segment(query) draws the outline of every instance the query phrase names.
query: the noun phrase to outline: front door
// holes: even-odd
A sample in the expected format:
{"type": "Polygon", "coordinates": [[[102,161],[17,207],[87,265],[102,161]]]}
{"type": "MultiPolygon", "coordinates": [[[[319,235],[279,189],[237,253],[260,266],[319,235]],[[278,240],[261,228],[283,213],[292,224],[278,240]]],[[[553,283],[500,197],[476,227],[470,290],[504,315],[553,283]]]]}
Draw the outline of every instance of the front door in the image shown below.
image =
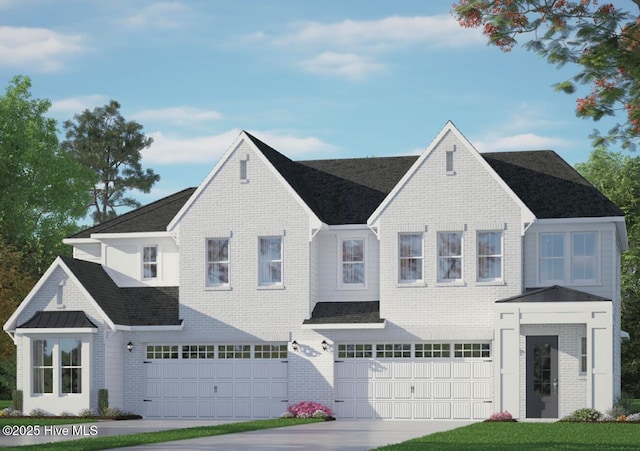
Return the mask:
{"type": "Polygon", "coordinates": [[[558,336],[526,336],[526,418],[558,418],[558,336]]]}

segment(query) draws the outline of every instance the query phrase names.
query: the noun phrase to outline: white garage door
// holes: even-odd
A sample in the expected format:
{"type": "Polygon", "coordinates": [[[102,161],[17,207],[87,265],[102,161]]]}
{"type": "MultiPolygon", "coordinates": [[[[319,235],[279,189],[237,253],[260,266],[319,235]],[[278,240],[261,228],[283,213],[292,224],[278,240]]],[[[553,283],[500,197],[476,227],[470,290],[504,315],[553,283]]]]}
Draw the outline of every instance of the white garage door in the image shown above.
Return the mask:
{"type": "Polygon", "coordinates": [[[272,418],[280,416],[287,409],[287,344],[248,344],[240,345],[147,345],[147,357],[144,362],[146,375],[145,410],[145,417],[218,418],[272,418]]]}
{"type": "Polygon", "coordinates": [[[492,414],[492,366],[489,343],[417,343],[413,344],[339,344],[336,362],[336,414],[338,418],[422,419],[486,419],[492,414]]]}

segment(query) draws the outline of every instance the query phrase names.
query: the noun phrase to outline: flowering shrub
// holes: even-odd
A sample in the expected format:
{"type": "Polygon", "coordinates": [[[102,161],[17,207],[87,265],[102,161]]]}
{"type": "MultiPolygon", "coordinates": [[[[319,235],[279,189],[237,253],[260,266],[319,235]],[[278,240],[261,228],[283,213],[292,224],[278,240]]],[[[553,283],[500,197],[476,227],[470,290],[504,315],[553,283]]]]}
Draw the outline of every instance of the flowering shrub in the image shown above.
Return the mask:
{"type": "Polygon", "coordinates": [[[52,414],[51,413],[44,410],[42,409],[36,408],[32,410],[31,410],[29,414],[29,416],[52,416],[52,414]]]}
{"type": "Polygon", "coordinates": [[[77,415],[75,414],[70,412],[64,411],[58,416],[65,417],[74,417],[77,415]]]}
{"type": "Polygon", "coordinates": [[[640,413],[635,413],[627,416],[626,419],[627,422],[640,422],[640,413]]]}
{"type": "Polygon", "coordinates": [[[564,418],[563,421],[591,422],[600,421],[604,416],[598,411],[594,409],[588,408],[583,408],[575,411],[569,416],[564,418]]]}
{"type": "Polygon", "coordinates": [[[290,406],[287,411],[282,417],[287,418],[325,418],[334,416],[331,409],[318,403],[312,402],[302,402],[292,406],[290,406]]]}
{"type": "Polygon", "coordinates": [[[626,422],[627,420],[627,416],[625,415],[621,415],[616,418],[616,421],[621,422],[626,422]]]}
{"type": "Polygon", "coordinates": [[[87,409],[82,409],[78,414],[79,417],[90,417],[97,416],[97,412],[91,409],[85,408],[87,409]]]}
{"type": "Polygon", "coordinates": [[[13,409],[12,407],[8,407],[6,408],[1,410],[0,412],[0,416],[23,416],[23,413],[19,410],[13,409]]]}
{"type": "Polygon", "coordinates": [[[505,412],[498,412],[494,413],[490,416],[489,421],[513,421],[513,418],[511,413],[507,411],[503,411],[505,412]]]}

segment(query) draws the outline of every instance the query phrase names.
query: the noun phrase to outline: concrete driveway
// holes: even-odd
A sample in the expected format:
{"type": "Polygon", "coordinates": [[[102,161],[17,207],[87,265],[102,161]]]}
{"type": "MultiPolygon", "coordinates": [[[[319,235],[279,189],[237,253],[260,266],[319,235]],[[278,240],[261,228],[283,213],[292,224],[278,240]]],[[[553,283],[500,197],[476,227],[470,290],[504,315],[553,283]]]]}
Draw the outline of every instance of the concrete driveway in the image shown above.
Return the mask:
{"type": "MultiPolygon", "coordinates": [[[[433,433],[465,426],[473,423],[462,421],[395,421],[337,420],[334,421],[239,433],[123,448],[117,450],[136,450],[140,451],[161,450],[208,450],[245,451],[249,449],[264,450],[305,450],[312,449],[316,451],[360,451],[400,442],[433,433]]],[[[231,421],[199,420],[144,420],[104,421],[80,425],[81,429],[72,430],[70,425],[67,434],[60,434],[62,426],[49,434],[42,433],[38,436],[0,436],[0,448],[12,446],[30,445],[56,441],[63,441],[92,436],[107,436],[222,424],[231,421]],[[97,428],[92,431],[91,426],[97,428]]]]}
{"type": "Polygon", "coordinates": [[[338,420],[334,421],[240,433],[170,442],[119,449],[143,451],[158,450],[222,450],[229,451],[266,450],[305,450],[312,449],[316,451],[360,451],[400,442],[437,432],[444,431],[472,424],[472,422],[456,421],[371,421],[338,420]]]}

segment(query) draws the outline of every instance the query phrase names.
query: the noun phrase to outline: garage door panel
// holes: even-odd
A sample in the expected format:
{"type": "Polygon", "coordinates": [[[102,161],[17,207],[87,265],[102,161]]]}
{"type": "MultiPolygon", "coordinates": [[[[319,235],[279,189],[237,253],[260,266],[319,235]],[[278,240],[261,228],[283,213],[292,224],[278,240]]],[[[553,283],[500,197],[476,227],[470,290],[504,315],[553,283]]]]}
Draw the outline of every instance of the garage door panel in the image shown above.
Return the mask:
{"type": "Polygon", "coordinates": [[[186,418],[193,418],[197,417],[198,411],[198,403],[195,399],[193,400],[181,400],[180,405],[180,416],[186,418]]]}
{"type": "Polygon", "coordinates": [[[413,386],[412,382],[398,381],[393,384],[394,392],[394,399],[411,399],[413,396],[413,386]]]}
{"type": "Polygon", "coordinates": [[[270,367],[270,373],[272,379],[284,379],[288,380],[288,365],[286,361],[272,361],[270,367]]]}
{"type": "Polygon", "coordinates": [[[162,375],[163,379],[180,379],[180,367],[177,363],[171,362],[163,365],[162,375]]]}
{"type": "Polygon", "coordinates": [[[181,398],[197,398],[198,394],[198,381],[184,381],[180,384],[181,388],[181,398]]]}
{"type": "Polygon", "coordinates": [[[180,367],[180,377],[183,379],[197,379],[198,375],[198,363],[189,362],[187,363],[183,363],[180,367]]]}
{"type": "Polygon", "coordinates": [[[453,382],[452,385],[453,391],[452,389],[454,399],[471,399],[471,382],[453,382]]]}
{"type": "Polygon", "coordinates": [[[216,376],[216,364],[207,362],[205,363],[201,363],[197,365],[197,373],[199,379],[214,379],[216,376]]]}
{"type": "Polygon", "coordinates": [[[224,399],[216,399],[216,418],[233,418],[234,414],[234,410],[233,408],[234,404],[234,400],[224,399]]]}
{"type": "Polygon", "coordinates": [[[471,403],[467,403],[454,402],[452,405],[452,419],[471,419],[472,407],[471,403]]]}
{"type": "Polygon", "coordinates": [[[223,362],[217,364],[216,372],[217,374],[217,379],[233,379],[233,373],[234,375],[233,366],[233,362],[223,362]]]}
{"type": "Polygon", "coordinates": [[[394,383],[391,381],[376,381],[374,386],[375,394],[374,392],[375,399],[392,399],[393,395],[393,389],[394,383]]]}
{"type": "Polygon", "coordinates": [[[242,400],[235,400],[234,405],[234,417],[239,418],[251,418],[251,409],[252,401],[248,399],[244,399],[242,400]]]}
{"type": "Polygon", "coordinates": [[[180,392],[180,383],[177,381],[171,381],[167,382],[163,382],[162,387],[163,398],[179,398],[180,392]]]}
{"type": "Polygon", "coordinates": [[[379,419],[393,419],[393,407],[394,403],[390,401],[376,401],[374,405],[375,409],[375,417],[379,419]]]}
{"type": "Polygon", "coordinates": [[[413,375],[413,362],[394,362],[392,365],[394,379],[411,379],[413,375]]]}
{"type": "Polygon", "coordinates": [[[436,399],[451,399],[451,382],[433,382],[433,397],[436,399]]]}
{"type": "Polygon", "coordinates": [[[251,418],[271,418],[273,417],[270,400],[262,400],[258,399],[253,401],[252,406],[252,411],[251,418]]]}
{"type": "Polygon", "coordinates": [[[145,397],[148,398],[158,398],[162,396],[162,382],[160,381],[147,381],[146,386],[145,393],[145,397]]]}
{"type": "Polygon", "coordinates": [[[216,386],[214,382],[207,381],[205,382],[198,382],[198,394],[199,398],[213,398],[215,395],[216,386]]]}
{"type": "Polygon", "coordinates": [[[433,379],[451,379],[451,363],[447,361],[443,362],[433,362],[433,379]]]}
{"type": "Polygon", "coordinates": [[[452,362],[452,377],[455,379],[470,379],[472,376],[472,366],[471,362],[452,362]]]}
{"type": "Polygon", "coordinates": [[[474,379],[480,379],[478,378],[489,379],[492,377],[492,367],[491,362],[473,362],[473,375],[474,379]]]}
{"type": "Polygon", "coordinates": [[[427,399],[431,398],[431,382],[415,382],[414,387],[414,399],[427,399]]]}
{"type": "Polygon", "coordinates": [[[414,379],[431,379],[431,362],[415,362],[413,366],[414,379]]]}
{"type": "Polygon", "coordinates": [[[234,389],[234,398],[251,398],[252,389],[252,385],[251,381],[239,382],[236,381],[233,385],[234,389]]]}
{"type": "Polygon", "coordinates": [[[437,402],[433,404],[433,419],[451,419],[451,403],[447,402],[437,402]]]}
{"type": "Polygon", "coordinates": [[[408,401],[403,402],[402,401],[393,403],[394,412],[393,419],[403,419],[407,420],[413,418],[413,403],[408,401]]]}
{"type": "Polygon", "coordinates": [[[385,362],[384,364],[380,364],[372,367],[374,375],[374,379],[379,380],[392,379],[393,377],[392,364],[389,362],[385,362]]]}
{"type": "Polygon", "coordinates": [[[233,396],[233,388],[234,384],[231,382],[223,381],[225,382],[220,381],[216,383],[216,388],[217,398],[232,398],[233,396]]]}
{"type": "Polygon", "coordinates": [[[215,409],[215,403],[211,400],[198,400],[198,416],[204,418],[212,418],[216,416],[215,409]]]}
{"type": "Polygon", "coordinates": [[[473,382],[473,399],[485,399],[487,400],[492,398],[492,384],[489,382],[473,382]]]}
{"type": "Polygon", "coordinates": [[[415,419],[431,419],[431,402],[413,402],[414,416],[415,419]]]}
{"type": "Polygon", "coordinates": [[[252,375],[252,367],[251,362],[247,361],[238,361],[233,363],[233,374],[235,379],[250,379],[252,375]]]}

